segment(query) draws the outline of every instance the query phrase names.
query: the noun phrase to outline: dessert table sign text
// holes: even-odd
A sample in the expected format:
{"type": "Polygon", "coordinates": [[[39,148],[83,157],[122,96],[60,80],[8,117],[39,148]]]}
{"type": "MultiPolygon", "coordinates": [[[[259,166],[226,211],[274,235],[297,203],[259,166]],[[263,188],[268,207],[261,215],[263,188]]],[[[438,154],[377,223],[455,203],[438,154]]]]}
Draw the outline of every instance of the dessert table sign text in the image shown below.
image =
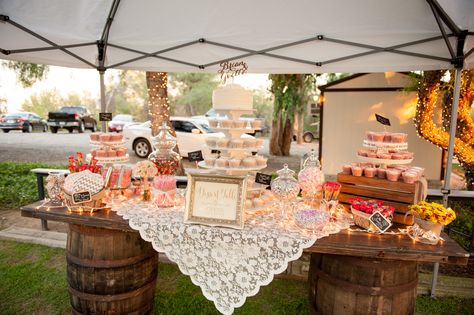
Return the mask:
{"type": "Polygon", "coordinates": [[[217,72],[220,76],[221,80],[223,84],[226,84],[227,80],[231,79],[239,75],[242,75],[246,73],[248,69],[248,64],[242,61],[224,61],[219,64],[220,68],[217,72]]]}
{"type": "Polygon", "coordinates": [[[242,229],[244,222],[244,207],[246,186],[247,182],[245,176],[238,176],[240,177],[212,174],[202,174],[190,173],[188,176],[188,189],[186,195],[186,202],[184,223],[195,223],[214,226],[221,226],[242,229]]]}

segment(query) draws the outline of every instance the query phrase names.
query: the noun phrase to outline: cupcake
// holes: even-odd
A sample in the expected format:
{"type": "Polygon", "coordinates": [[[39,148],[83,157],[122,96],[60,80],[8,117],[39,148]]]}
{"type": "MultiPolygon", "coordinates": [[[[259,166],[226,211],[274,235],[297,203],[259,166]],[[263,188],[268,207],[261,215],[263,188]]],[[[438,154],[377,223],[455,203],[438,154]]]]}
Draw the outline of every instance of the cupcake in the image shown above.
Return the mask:
{"type": "Polygon", "coordinates": [[[231,139],[228,144],[229,148],[242,148],[243,146],[244,140],[240,139],[231,139]]]}
{"type": "Polygon", "coordinates": [[[95,133],[91,133],[90,136],[90,140],[93,141],[100,141],[100,135],[103,133],[99,132],[93,132],[95,133]]]}
{"type": "Polygon", "coordinates": [[[117,149],[116,150],[116,156],[119,157],[125,156],[125,155],[127,151],[127,149],[125,148],[119,148],[117,149]]]}
{"type": "Polygon", "coordinates": [[[254,139],[256,140],[255,147],[258,148],[262,147],[263,146],[264,140],[259,138],[256,138],[258,139],[254,139]]]}
{"type": "Polygon", "coordinates": [[[241,163],[241,161],[242,160],[233,158],[234,159],[230,159],[228,162],[230,168],[239,168],[241,163]]]}
{"type": "Polygon", "coordinates": [[[347,174],[350,175],[352,170],[352,166],[350,165],[343,165],[342,168],[342,172],[343,174],[347,174]]]}
{"type": "Polygon", "coordinates": [[[116,157],[117,155],[115,150],[108,150],[110,151],[106,151],[107,155],[107,157],[116,157]]]}
{"type": "Polygon", "coordinates": [[[268,159],[266,157],[262,156],[256,156],[255,158],[258,166],[266,166],[267,161],[268,159]]]}
{"type": "Polygon", "coordinates": [[[107,157],[107,151],[103,150],[96,150],[96,156],[99,157],[107,157]]]}
{"type": "Polygon", "coordinates": [[[108,134],[100,134],[99,136],[99,140],[102,142],[109,142],[110,140],[110,135],[108,134]]]}
{"type": "Polygon", "coordinates": [[[354,176],[358,176],[356,177],[362,176],[363,170],[361,167],[357,166],[353,166],[352,169],[352,175],[354,176]]]}
{"type": "Polygon", "coordinates": [[[216,143],[218,139],[217,137],[207,137],[205,141],[206,141],[206,145],[211,148],[212,148],[216,147],[216,143]]]}
{"type": "Polygon", "coordinates": [[[358,155],[360,156],[367,157],[368,150],[364,149],[359,149],[357,152],[358,155]]]}
{"type": "Polygon", "coordinates": [[[370,177],[370,178],[374,177],[376,173],[376,169],[371,167],[368,167],[364,169],[364,176],[366,177],[370,177]]]}
{"type": "Polygon", "coordinates": [[[216,158],[215,164],[216,162],[216,166],[221,167],[228,167],[228,159],[226,158],[218,158],[217,160],[216,158]]]}
{"type": "Polygon", "coordinates": [[[368,151],[367,153],[367,157],[372,158],[377,158],[377,153],[373,151],[368,151]]]}
{"type": "Polygon", "coordinates": [[[253,138],[247,139],[248,138],[244,139],[243,140],[243,147],[246,148],[252,148],[256,147],[257,139],[251,139],[253,138]]]}
{"type": "Polygon", "coordinates": [[[388,132],[384,132],[384,135],[383,142],[389,143],[391,142],[392,134],[393,133],[388,132]]]}
{"type": "Polygon", "coordinates": [[[378,152],[377,154],[377,158],[382,159],[391,159],[391,155],[390,153],[378,152]]]}
{"type": "Polygon", "coordinates": [[[225,138],[220,138],[216,141],[217,147],[222,148],[227,148],[229,143],[229,139],[225,138]]]}
{"type": "Polygon", "coordinates": [[[407,138],[407,134],[403,133],[393,133],[391,137],[391,142],[394,143],[401,143],[405,142],[406,138],[407,138]]]}
{"type": "Polygon", "coordinates": [[[406,171],[402,173],[402,177],[404,182],[407,183],[411,183],[409,184],[415,183],[418,179],[418,175],[416,173],[408,171],[406,171]]]}
{"type": "Polygon", "coordinates": [[[122,141],[123,137],[123,135],[121,134],[115,133],[117,134],[111,134],[110,137],[110,141],[114,142],[118,142],[122,141]]]}
{"type": "Polygon", "coordinates": [[[378,168],[376,172],[377,174],[377,178],[382,179],[386,179],[386,169],[378,168]]]}
{"type": "Polygon", "coordinates": [[[244,129],[246,125],[246,122],[242,120],[237,120],[233,121],[233,128],[242,129],[244,129]]]}
{"type": "Polygon", "coordinates": [[[257,162],[255,158],[253,157],[247,157],[242,160],[242,163],[243,167],[250,168],[255,168],[257,164],[257,162]]]}
{"type": "Polygon", "coordinates": [[[391,156],[393,160],[401,160],[405,159],[405,154],[397,152],[398,153],[392,153],[391,156]]]}
{"type": "Polygon", "coordinates": [[[204,158],[204,160],[206,165],[211,167],[214,166],[215,162],[216,162],[216,158],[214,157],[208,157],[204,158]]]}
{"type": "Polygon", "coordinates": [[[209,126],[212,128],[216,128],[218,124],[218,120],[216,119],[209,119],[208,122],[209,122],[209,126]]]}
{"type": "Polygon", "coordinates": [[[222,129],[223,128],[232,128],[233,126],[233,121],[231,120],[225,119],[220,121],[222,129]]]}
{"type": "Polygon", "coordinates": [[[401,173],[399,170],[394,169],[390,169],[386,171],[386,174],[387,180],[395,182],[398,181],[399,178],[401,173]]]}
{"type": "Polygon", "coordinates": [[[383,142],[385,134],[381,132],[374,132],[372,135],[373,141],[378,142],[383,142]]]}
{"type": "Polygon", "coordinates": [[[368,131],[367,130],[366,135],[367,140],[372,141],[373,141],[373,136],[374,132],[370,131],[368,131]]]}

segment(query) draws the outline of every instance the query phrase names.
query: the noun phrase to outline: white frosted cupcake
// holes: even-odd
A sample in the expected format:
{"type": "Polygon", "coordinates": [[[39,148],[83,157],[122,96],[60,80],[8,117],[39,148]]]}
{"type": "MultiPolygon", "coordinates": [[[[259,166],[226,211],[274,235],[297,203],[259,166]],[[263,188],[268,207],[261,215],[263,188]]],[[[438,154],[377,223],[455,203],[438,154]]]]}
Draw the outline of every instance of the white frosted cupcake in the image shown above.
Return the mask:
{"type": "Polygon", "coordinates": [[[225,138],[220,138],[216,141],[217,147],[222,148],[227,148],[229,143],[229,139],[225,138]]]}
{"type": "Polygon", "coordinates": [[[258,148],[262,147],[264,142],[264,141],[265,140],[259,138],[255,139],[256,141],[255,147],[256,146],[258,148]]]}
{"type": "Polygon", "coordinates": [[[219,158],[215,161],[216,165],[216,166],[221,167],[228,167],[228,159],[226,158],[219,158]]]}
{"type": "Polygon", "coordinates": [[[232,128],[233,126],[233,121],[228,119],[225,119],[220,121],[222,129],[223,128],[232,128]]]}
{"type": "Polygon", "coordinates": [[[242,160],[242,165],[247,168],[255,168],[257,166],[257,162],[255,158],[253,157],[247,157],[242,160]]]}
{"type": "Polygon", "coordinates": [[[256,156],[255,158],[258,166],[265,166],[267,162],[268,159],[266,157],[262,156],[256,156]]]}
{"type": "Polygon", "coordinates": [[[233,122],[233,128],[236,128],[241,129],[245,128],[246,124],[246,122],[242,120],[236,120],[234,121],[233,122]]]}
{"type": "Polygon", "coordinates": [[[244,140],[240,139],[231,139],[229,143],[229,147],[232,148],[242,148],[244,143],[244,140]]]}
{"type": "Polygon", "coordinates": [[[208,157],[204,159],[206,165],[211,167],[214,166],[216,159],[215,157],[208,157]]]}
{"type": "Polygon", "coordinates": [[[239,159],[230,159],[228,162],[230,168],[239,168],[241,164],[241,160],[239,159]]]}
{"type": "Polygon", "coordinates": [[[246,148],[252,148],[256,147],[257,139],[251,139],[253,138],[247,139],[248,138],[244,139],[243,140],[243,147],[246,148]]]}

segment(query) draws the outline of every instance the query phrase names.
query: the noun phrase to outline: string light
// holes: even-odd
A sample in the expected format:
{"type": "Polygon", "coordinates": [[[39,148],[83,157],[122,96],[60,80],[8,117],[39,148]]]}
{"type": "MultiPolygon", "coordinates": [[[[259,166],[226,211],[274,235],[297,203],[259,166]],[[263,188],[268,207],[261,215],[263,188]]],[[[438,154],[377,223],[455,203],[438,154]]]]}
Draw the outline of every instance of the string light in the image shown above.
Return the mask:
{"type": "MultiPolygon", "coordinates": [[[[148,112],[150,119],[151,123],[151,127],[153,136],[155,136],[157,132],[160,125],[165,121],[169,127],[170,123],[170,109],[169,100],[167,94],[168,77],[166,72],[146,72],[148,87],[148,112]]],[[[172,127],[172,134],[175,135],[172,127]]]]}
{"type": "MultiPolygon", "coordinates": [[[[443,149],[447,149],[449,141],[449,133],[435,124],[434,117],[435,105],[439,95],[441,74],[440,73],[420,82],[419,95],[415,120],[415,125],[420,136],[443,149]]],[[[457,123],[459,124],[457,129],[454,147],[454,154],[463,165],[474,166],[474,123],[470,115],[470,109],[474,94],[474,72],[470,71],[462,77],[457,123]]],[[[450,113],[446,113],[443,118],[448,124],[450,120],[450,113]]]]}

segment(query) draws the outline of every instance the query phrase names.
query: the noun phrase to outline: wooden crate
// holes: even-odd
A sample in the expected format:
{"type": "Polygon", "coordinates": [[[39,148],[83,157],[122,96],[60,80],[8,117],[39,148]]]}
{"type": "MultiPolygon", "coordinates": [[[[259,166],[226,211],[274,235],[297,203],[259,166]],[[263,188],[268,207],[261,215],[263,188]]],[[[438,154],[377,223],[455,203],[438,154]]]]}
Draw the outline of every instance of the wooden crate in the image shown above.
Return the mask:
{"type": "Polygon", "coordinates": [[[405,214],[408,210],[408,206],[412,204],[417,203],[423,199],[423,186],[420,181],[413,184],[409,184],[401,182],[393,182],[383,179],[363,177],[358,177],[340,173],[337,176],[337,181],[342,185],[341,192],[338,199],[343,204],[349,206],[349,199],[356,197],[360,197],[366,199],[376,199],[383,200],[388,205],[395,207],[394,222],[411,225],[414,223],[413,216],[408,215],[405,219],[405,214]]]}

